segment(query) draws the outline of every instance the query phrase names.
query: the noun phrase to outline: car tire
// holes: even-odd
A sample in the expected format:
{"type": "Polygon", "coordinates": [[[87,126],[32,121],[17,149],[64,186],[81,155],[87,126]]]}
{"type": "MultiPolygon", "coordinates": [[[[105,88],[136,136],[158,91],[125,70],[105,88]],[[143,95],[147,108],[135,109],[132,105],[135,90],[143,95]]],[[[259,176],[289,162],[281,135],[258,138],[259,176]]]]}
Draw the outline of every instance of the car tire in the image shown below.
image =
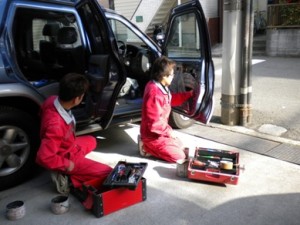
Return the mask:
{"type": "Polygon", "coordinates": [[[39,131],[39,125],[37,118],[35,119],[27,113],[11,107],[0,106],[0,191],[17,185],[27,180],[34,175],[37,168],[35,161],[36,152],[40,144],[39,131]]]}
{"type": "Polygon", "coordinates": [[[187,128],[191,126],[195,123],[195,121],[189,118],[175,112],[171,112],[169,119],[169,123],[172,128],[177,129],[183,129],[187,128]]]}

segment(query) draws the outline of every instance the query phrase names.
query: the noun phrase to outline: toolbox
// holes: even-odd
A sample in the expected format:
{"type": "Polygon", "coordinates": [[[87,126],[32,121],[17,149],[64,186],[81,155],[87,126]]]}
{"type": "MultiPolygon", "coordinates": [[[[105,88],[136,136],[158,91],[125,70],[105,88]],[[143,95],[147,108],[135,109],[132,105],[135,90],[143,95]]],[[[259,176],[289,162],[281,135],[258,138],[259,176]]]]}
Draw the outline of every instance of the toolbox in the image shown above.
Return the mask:
{"type": "Polygon", "coordinates": [[[106,179],[103,183],[103,186],[112,188],[117,187],[126,187],[133,190],[136,188],[144,173],[147,167],[147,163],[141,163],[143,162],[137,163],[130,163],[123,161],[119,161],[113,170],[106,179]]]}
{"type": "Polygon", "coordinates": [[[189,179],[198,180],[217,183],[231,184],[235,185],[239,183],[238,182],[240,172],[239,159],[239,152],[235,151],[229,151],[214,149],[197,147],[195,151],[194,157],[189,159],[187,171],[187,176],[189,179]]]}
{"type": "Polygon", "coordinates": [[[95,179],[84,183],[82,190],[85,194],[85,199],[91,199],[92,203],[91,208],[90,208],[92,212],[97,218],[107,215],[116,211],[146,200],[147,196],[146,189],[146,180],[143,175],[147,167],[147,163],[131,163],[123,161],[119,161],[115,167],[109,175],[105,180],[101,179],[95,179]]]}

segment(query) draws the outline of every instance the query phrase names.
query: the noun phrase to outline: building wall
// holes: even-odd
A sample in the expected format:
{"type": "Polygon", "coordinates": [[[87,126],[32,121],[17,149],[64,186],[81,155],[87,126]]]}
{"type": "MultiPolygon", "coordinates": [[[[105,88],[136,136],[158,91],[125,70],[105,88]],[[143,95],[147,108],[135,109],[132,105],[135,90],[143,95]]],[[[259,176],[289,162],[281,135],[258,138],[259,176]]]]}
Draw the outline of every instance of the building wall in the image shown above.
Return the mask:
{"type": "Polygon", "coordinates": [[[173,0],[146,0],[148,1],[143,0],[138,6],[138,7],[136,10],[136,12],[131,19],[131,22],[135,23],[141,30],[145,32],[151,22],[156,13],[163,1],[167,2],[165,3],[173,4],[171,3],[175,1],[173,0]],[[141,18],[139,19],[141,20],[137,20],[137,17],[141,18]]]}
{"type": "Polygon", "coordinates": [[[220,17],[219,8],[220,0],[200,0],[200,2],[202,6],[208,25],[209,34],[210,34],[211,45],[215,45],[215,44],[220,42],[221,41],[220,28],[220,17]]]}
{"type": "Polygon", "coordinates": [[[288,56],[299,57],[300,55],[300,29],[268,29],[267,31],[266,52],[268,56],[288,56]]]}
{"type": "Polygon", "coordinates": [[[215,18],[219,17],[219,15],[218,4],[219,0],[200,0],[200,2],[201,4],[206,18],[215,18]]]}
{"type": "Polygon", "coordinates": [[[256,11],[266,11],[267,9],[267,0],[253,0],[253,10],[256,11]]]}
{"type": "Polygon", "coordinates": [[[99,3],[103,6],[105,7],[103,8],[109,8],[109,0],[98,0],[99,3]]]}
{"type": "MultiPolygon", "coordinates": [[[[138,9],[137,14],[143,16],[143,22],[137,22],[133,16],[139,5],[141,0],[114,0],[115,10],[119,13],[123,15],[137,25],[141,30],[145,31],[148,28],[143,24],[148,24],[148,20],[153,16],[152,14],[156,12],[154,9],[160,1],[156,0],[146,0],[149,6],[142,9],[138,9]]],[[[199,0],[203,8],[203,10],[207,19],[210,36],[211,40],[211,44],[213,45],[217,43],[222,42],[222,20],[223,22],[222,13],[222,7],[224,3],[224,0],[199,0]]],[[[263,11],[267,9],[267,0],[253,0],[253,9],[256,10],[263,11]]],[[[184,2],[187,0],[178,0],[178,5],[180,2],[184,2]]],[[[98,0],[100,1],[104,1],[108,2],[108,0],[98,0]]]]}
{"type": "Polygon", "coordinates": [[[131,20],[133,15],[137,8],[140,2],[140,0],[114,0],[115,10],[120,14],[124,16],[128,19],[131,20]]]}

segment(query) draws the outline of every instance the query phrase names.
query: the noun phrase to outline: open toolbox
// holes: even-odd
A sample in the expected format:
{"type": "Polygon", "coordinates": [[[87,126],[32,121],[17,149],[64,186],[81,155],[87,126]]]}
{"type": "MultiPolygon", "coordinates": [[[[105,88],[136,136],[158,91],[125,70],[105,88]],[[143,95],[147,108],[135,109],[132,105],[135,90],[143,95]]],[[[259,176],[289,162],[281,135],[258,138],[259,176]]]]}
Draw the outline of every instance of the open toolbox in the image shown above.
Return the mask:
{"type": "Polygon", "coordinates": [[[95,179],[84,183],[79,195],[77,189],[77,196],[75,195],[83,204],[86,209],[90,209],[94,215],[98,218],[135,204],[146,200],[147,196],[146,184],[146,180],[143,175],[147,167],[147,163],[131,163],[123,161],[119,161],[115,167],[106,179],[95,179]],[[86,202],[89,201],[88,205],[86,202]]]}
{"type": "Polygon", "coordinates": [[[187,176],[190,179],[206,181],[210,182],[232,184],[236,185],[238,182],[240,172],[239,157],[239,152],[235,151],[230,151],[198,147],[195,151],[194,157],[190,159],[189,158],[187,176]]]}
{"type": "Polygon", "coordinates": [[[144,173],[147,167],[147,163],[141,163],[143,162],[137,163],[131,163],[123,161],[119,161],[113,170],[106,179],[103,183],[103,186],[112,188],[117,187],[126,187],[130,189],[134,189],[136,188],[144,173]]]}

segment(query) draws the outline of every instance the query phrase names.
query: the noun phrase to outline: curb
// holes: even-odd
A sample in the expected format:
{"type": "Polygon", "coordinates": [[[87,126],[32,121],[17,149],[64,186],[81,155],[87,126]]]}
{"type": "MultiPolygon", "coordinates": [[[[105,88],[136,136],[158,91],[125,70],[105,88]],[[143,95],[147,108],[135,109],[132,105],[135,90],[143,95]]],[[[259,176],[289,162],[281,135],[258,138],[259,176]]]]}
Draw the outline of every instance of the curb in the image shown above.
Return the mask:
{"type": "Polygon", "coordinates": [[[293,140],[285,138],[274,136],[267,134],[261,133],[254,130],[249,129],[244,127],[238,126],[230,126],[214,123],[210,122],[209,124],[204,125],[200,123],[197,122],[197,124],[204,126],[221,129],[233,132],[240,133],[263,139],[280,143],[291,144],[289,145],[299,146],[300,148],[300,141],[293,140]]]}

